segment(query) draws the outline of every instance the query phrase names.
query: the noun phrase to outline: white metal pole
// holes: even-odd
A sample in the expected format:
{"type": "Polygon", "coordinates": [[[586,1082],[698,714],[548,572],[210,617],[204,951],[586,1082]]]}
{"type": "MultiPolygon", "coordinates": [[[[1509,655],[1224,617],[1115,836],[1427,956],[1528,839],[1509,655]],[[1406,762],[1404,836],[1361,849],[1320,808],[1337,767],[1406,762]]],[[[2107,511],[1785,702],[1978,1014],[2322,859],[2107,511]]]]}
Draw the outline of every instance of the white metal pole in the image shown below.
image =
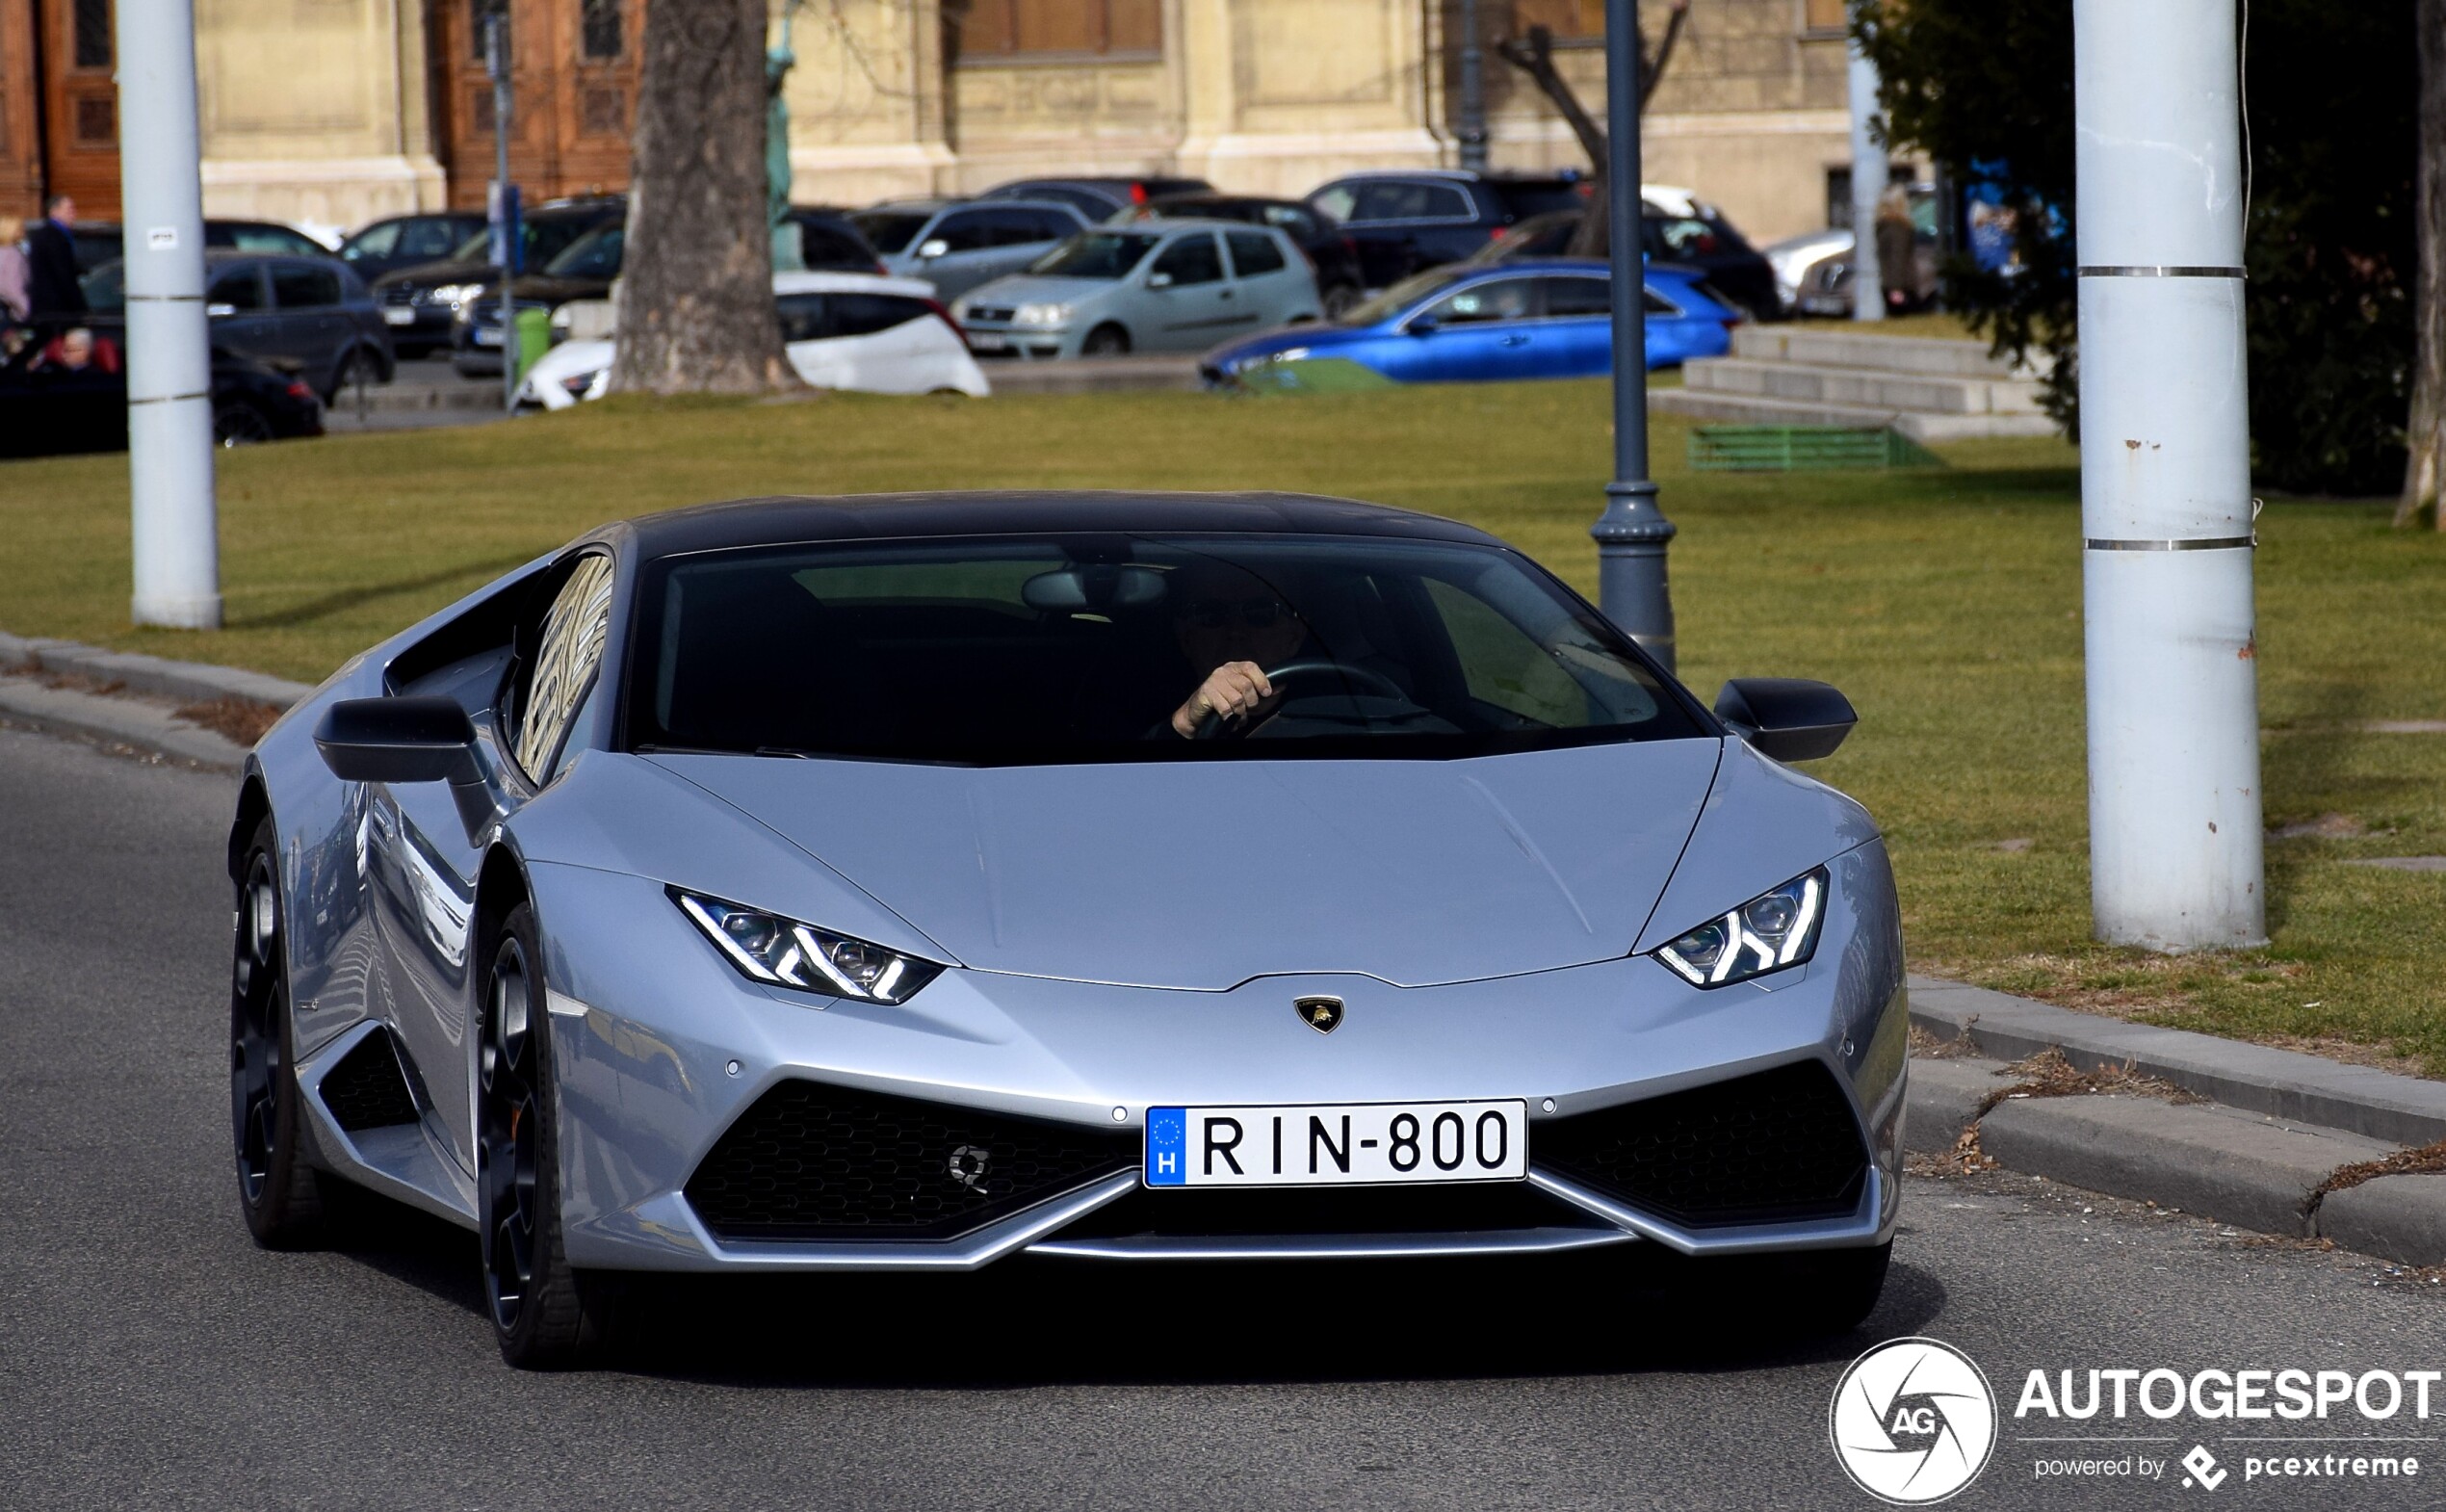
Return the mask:
{"type": "Polygon", "coordinates": [[[1886,315],[1875,228],[1876,213],[1888,182],[1887,154],[1871,128],[1877,113],[1880,80],[1874,64],[1862,54],[1856,38],[1849,43],[1848,88],[1850,117],[1852,227],[1855,243],[1853,257],[1853,320],[1872,322],[1882,321],[1886,315]]]}
{"type": "Polygon", "coordinates": [[[116,22],[126,297],[125,319],[134,587],[131,615],[137,624],[210,630],[221,624],[209,329],[205,307],[193,0],[119,0],[116,22]]]}
{"type": "Polygon", "coordinates": [[[2266,940],[2255,666],[2235,12],[2231,0],[2074,0],[2082,473],[2092,877],[2095,930],[2103,941],[2167,950],[2254,945],[2266,940]]]}

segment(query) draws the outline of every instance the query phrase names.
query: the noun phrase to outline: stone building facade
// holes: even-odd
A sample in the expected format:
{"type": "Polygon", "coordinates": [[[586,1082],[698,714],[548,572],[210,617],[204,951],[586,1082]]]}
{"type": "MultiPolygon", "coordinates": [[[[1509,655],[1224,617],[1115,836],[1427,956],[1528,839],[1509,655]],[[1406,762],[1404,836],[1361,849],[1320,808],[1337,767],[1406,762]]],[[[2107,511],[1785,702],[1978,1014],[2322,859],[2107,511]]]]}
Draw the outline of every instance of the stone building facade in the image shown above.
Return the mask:
{"type": "MultiPolygon", "coordinates": [[[[856,204],[894,195],[956,192],[1038,173],[1189,172],[1227,188],[1295,196],[1351,168],[1451,165],[1456,159],[1458,0],[801,0],[791,16],[792,160],[801,201],[856,204]]],[[[207,212],[347,228],[384,212],[481,203],[493,165],[491,100],[481,47],[484,16],[507,8],[513,39],[512,172],[531,198],[622,187],[644,0],[195,0],[207,212]]],[[[1824,223],[1828,180],[1847,160],[1841,0],[1695,0],[1644,133],[1649,180],[1696,188],[1761,242],[1824,223]]],[[[0,211],[29,210],[47,187],[75,194],[90,215],[116,215],[117,145],[110,73],[112,0],[0,0],[0,211]]],[[[1498,169],[1578,166],[1578,147],[1548,102],[1490,51],[1485,65],[1492,159],[1498,169]]],[[[1488,40],[1544,24],[1591,109],[1602,100],[1601,0],[1477,0],[1488,40]]],[[[1662,32],[1666,6],[1648,0],[1650,36],[1662,32]]]]}

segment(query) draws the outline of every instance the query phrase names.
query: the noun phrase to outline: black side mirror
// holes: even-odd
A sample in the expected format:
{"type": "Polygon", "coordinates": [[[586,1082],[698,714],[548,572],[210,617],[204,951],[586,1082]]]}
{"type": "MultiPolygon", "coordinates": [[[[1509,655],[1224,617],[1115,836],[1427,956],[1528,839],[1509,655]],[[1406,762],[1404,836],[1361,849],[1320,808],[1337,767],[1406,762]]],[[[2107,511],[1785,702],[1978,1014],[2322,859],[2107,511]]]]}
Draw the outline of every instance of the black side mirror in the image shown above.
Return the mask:
{"type": "Polygon", "coordinates": [[[314,740],[327,767],[342,780],[365,782],[481,781],[473,749],[476,734],[466,713],[456,701],[447,697],[390,696],[339,701],[328,708],[315,729],[314,740]]]}
{"type": "Polygon", "coordinates": [[[1432,315],[1420,315],[1413,319],[1404,329],[1404,334],[1415,337],[1422,337],[1434,334],[1440,327],[1440,322],[1432,315]]]}
{"type": "Polygon", "coordinates": [[[1831,755],[1842,743],[1858,720],[1854,708],[1839,691],[1822,682],[1779,677],[1728,680],[1715,700],[1714,709],[1719,717],[1764,754],[1783,762],[1808,761],[1831,755]]]}

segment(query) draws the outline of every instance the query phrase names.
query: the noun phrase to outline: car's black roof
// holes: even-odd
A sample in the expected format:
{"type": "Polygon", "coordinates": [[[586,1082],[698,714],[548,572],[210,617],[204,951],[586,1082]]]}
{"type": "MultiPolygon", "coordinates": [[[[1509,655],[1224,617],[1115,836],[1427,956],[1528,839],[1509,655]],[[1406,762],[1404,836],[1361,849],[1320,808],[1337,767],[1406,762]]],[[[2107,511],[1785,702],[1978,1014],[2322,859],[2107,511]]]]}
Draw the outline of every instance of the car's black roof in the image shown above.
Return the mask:
{"type": "Polygon", "coordinates": [[[827,497],[766,497],[697,506],[643,516],[602,528],[595,538],[628,537],[644,559],[754,546],[835,540],[1117,532],[1149,533],[1363,535],[1500,544],[1496,538],[1468,525],[1417,511],[1345,499],[1288,492],[1031,491],[954,491],[827,497]]]}

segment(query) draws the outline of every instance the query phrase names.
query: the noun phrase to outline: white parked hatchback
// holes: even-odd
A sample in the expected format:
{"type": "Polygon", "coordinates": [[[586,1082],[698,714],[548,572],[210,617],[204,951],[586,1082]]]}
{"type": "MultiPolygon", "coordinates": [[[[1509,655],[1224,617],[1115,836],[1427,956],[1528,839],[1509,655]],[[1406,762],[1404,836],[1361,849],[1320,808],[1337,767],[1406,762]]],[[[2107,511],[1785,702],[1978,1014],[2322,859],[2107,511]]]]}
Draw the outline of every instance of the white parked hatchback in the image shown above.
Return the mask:
{"type": "MultiPolygon", "coordinates": [[[[787,356],[800,379],[817,388],[892,394],[952,392],[982,398],[991,387],[930,285],[921,280],[852,273],[794,272],[775,274],[774,291],[787,356]]],[[[518,404],[559,409],[604,394],[615,351],[612,338],[562,341],[534,363],[518,389],[518,404]]]]}

